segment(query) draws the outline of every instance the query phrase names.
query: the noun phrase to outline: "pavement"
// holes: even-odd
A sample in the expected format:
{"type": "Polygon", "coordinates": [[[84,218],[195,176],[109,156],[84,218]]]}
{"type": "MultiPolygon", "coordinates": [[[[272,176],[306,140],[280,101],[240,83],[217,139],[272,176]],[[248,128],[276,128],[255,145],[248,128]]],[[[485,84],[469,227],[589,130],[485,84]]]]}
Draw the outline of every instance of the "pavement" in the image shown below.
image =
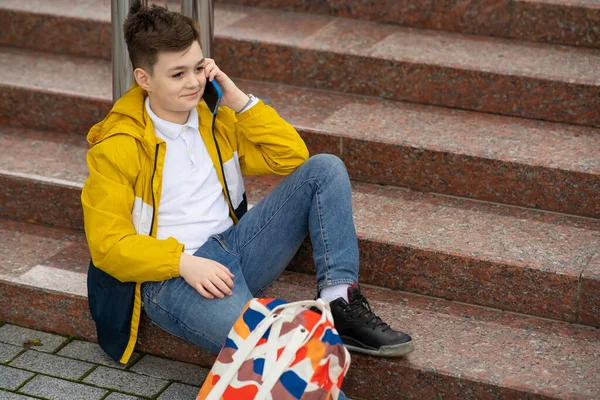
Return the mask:
{"type": "Polygon", "coordinates": [[[44,399],[49,400],[130,400],[138,399],[177,400],[195,399],[209,370],[195,365],[137,352],[134,353],[129,364],[124,366],[115,362],[104,353],[97,344],[71,337],[51,334],[18,326],[0,321],[0,400],[44,399]]]}

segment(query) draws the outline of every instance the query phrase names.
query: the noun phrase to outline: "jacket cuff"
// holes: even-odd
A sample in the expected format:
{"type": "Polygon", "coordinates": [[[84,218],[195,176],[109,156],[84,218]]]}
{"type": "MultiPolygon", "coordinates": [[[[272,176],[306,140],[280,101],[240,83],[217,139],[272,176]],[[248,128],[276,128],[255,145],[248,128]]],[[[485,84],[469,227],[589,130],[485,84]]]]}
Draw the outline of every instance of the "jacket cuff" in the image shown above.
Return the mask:
{"type": "Polygon", "coordinates": [[[180,244],[177,248],[174,253],[175,257],[173,264],[171,265],[171,269],[170,273],[171,275],[171,279],[174,278],[180,277],[179,268],[181,258],[182,254],[184,251],[184,245],[180,244]]]}

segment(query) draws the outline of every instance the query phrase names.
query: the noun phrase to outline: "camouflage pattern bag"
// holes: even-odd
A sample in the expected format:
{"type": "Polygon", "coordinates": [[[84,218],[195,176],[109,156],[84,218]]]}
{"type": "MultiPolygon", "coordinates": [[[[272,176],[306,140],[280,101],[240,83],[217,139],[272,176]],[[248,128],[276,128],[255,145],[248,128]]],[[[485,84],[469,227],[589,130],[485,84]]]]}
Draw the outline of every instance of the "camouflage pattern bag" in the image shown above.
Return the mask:
{"type": "Polygon", "coordinates": [[[338,399],[342,382],[350,365],[350,356],[333,325],[333,320],[328,303],[321,300],[288,303],[280,299],[266,298],[254,298],[247,303],[242,313],[232,328],[225,343],[201,389],[197,399],[218,400],[241,400],[250,399],[283,400],[302,399],[306,400],[331,399],[338,399]],[[310,310],[311,306],[318,308],[321,313],[310,310]]]}

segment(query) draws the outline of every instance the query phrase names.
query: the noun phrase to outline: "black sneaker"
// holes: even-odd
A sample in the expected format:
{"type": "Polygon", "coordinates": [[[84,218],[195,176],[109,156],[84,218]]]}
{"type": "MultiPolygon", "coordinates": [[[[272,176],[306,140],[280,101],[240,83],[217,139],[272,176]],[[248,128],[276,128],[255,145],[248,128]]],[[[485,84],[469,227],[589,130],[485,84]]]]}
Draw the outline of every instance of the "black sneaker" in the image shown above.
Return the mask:
{"type": "Polygon", "coordinates": [[[349,304],[344,298],[338,298],[329,303],[334,320],[334,324],[345,345],[349,350],[372,355],[392,357],[406,355],[414,350],[414,345],[410,336],[402,332],[394,330],[372,311],[366,297],[361,294],[359,286],[356,284],[348,288],[348,294],[349,304]]]}

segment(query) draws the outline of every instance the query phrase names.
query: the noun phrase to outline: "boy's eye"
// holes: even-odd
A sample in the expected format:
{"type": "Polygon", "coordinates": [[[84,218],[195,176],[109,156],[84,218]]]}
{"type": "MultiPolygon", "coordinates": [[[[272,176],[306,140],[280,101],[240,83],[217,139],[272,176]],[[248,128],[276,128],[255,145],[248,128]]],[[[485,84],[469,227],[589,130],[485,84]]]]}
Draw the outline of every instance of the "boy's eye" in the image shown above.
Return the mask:
{"type": "Polygon", "coordinates": [[[179,77],[183,76],[183,72],[178,72],[180,73],[177,73],[173,75],[172,74],[172,78],[181,78],[179,77]]]}
{"type": "Polygon", "coordinates": [[[198,66],[196,69],[197,72],[199,72],[203,70],[205,68],[202,66],[198,66]]]}

